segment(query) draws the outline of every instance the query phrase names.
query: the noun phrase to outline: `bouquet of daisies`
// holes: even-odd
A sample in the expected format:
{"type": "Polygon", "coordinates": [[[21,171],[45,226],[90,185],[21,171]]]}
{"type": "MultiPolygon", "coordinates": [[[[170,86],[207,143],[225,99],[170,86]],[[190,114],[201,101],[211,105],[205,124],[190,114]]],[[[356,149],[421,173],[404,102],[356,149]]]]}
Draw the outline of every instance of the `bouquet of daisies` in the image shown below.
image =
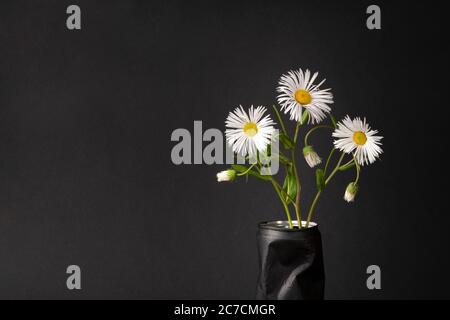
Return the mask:
{"type": "Polygon", "coordinates": [[[248,161],[249,165],[233,165],[230,169],[217,173],[217,181],[232,181],[239,177],[246,177],[250,175],[271,183],[284,209],[290,228],[294,228],[291,212],[295,213],[298,228],[308,228],[321,193],[338,172],[354,168],[356,179],[348,184],[343,197],[348,202],[354,201],[358,188],[362,166],[373,163],[382,152],[381,141],[382,137],[377,135],[378,131],[371,128],[365,119],[346,117],[338,123],[332,115],[330,106],[333,102],[333,96],[330,89],[322,89],[325,80],[317,81],[318,73],[300,69],[281,76],[277,90],[279,107],[274,105],[273,110],[279,122],[280,132],[275,129],[275,124],[264,106],[250,107],[247,111],[241,106],[230,112],[226,120],[226,139],[228,144],[237,155],[248,161]],[[295,152],[300,148],[299,130],[307,125],[311,126],[304,136],[302,150],[304,159],[311,168],[316,168],[316,177],[317,193],[307,212],[306,220],[302,220],[302,211],[301,184],[298,165],[295,152]],[[309,137],[318,129],[328,129],[332,132],[333,146],[324,163],[309,141],[309,137]],[[276,175],[267,174],[267,168],[262,159],[275,156],[284,167],[282,184],[276,179],[276,175]],[[290,115],[290,120],[296,122],[294,135],[289,134],[281,117],[280,111],[290,115]],[[272,150],[272,141],[280,141],[284,150],[272,150]],[[330,124],[321,124],[328,116],[330,124]]]}

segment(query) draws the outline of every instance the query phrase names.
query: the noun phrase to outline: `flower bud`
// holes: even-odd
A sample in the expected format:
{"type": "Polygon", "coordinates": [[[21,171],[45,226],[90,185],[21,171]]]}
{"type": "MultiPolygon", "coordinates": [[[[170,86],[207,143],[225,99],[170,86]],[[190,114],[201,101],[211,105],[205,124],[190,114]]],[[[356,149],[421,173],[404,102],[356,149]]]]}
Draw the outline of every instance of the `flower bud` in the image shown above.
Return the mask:
{"type": "Polygon", "coordinates": [[[344,195],[344,199],[348,202],[353,202],[358,191],[358,185],[354,182],[350,182],[347,187],[344,195]]]}
{"type": "Polygon", "coordinates": [[[313,147],[308,145],[303,148],[303,154],[306,161],[311,168],[313,168],[318,165],[322,162],[321,158],[320,158],[313,148],[313,147]]]}
{"type": "Polygon", "coordinates": [[[232,169],[230,169],[228,170],[222,171],[218,173],[217,174],[217,180],[218,182],[227,181],[233,181],[236,177],[236,171],[232,169]]]}

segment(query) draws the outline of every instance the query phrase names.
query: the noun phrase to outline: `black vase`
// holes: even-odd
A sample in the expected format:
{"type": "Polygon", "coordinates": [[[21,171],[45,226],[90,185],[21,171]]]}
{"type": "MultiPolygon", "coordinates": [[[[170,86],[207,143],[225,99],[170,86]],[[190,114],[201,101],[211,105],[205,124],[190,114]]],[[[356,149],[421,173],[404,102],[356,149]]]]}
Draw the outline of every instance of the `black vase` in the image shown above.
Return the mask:
{"type": "Polygon", "coordinates": [[[260,270],[257,285],[257,299],[264,300],[323,300],[325,280],[321,235],[318,226],[314,223],[310,223],[309,228],[297,229],[298,224],[294,221],[294,229],[290,229],[287,221],[260,222],[257,236],[260,270]]]}

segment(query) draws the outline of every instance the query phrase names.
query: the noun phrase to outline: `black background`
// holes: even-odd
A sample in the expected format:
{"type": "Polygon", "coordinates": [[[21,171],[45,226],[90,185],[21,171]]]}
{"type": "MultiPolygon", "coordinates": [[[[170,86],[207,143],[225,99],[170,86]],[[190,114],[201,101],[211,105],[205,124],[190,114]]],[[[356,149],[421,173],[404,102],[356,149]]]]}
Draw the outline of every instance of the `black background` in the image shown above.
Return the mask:
{"type": "MultiPolygon", "coordinates": [[[[368,1],[114,1],[1,1],[0,5],[0,298],[126,298],[253,299],[257,272],[256,223],[285,217],[271,187],[257,181],[217,184],[214,174],[226,166],[173,165],[170,158],[172,130],[183,127],[193,132],[193,120],[203,120],[203,128],[223,128],[226,114],[237,105],[270,105],[275,101],[277,81],[282,73],[300,67],[319,71],[336,97],[333,112],[337,117],[362,115],[384,136],[382,160],[364,169],[358,201],[350,205],[342,201],[343,190],[354,174],[348,171],[333,181],[321,199],[315,215],[323,235],[327,279],[326,298],[333,299],[450,298],[448,210],[443,210],[445,177],[445,133],[448,89],[444,81],[448,66],[447,38],[442,29],[445,11],[436,3],[377,1],[382,11],[382,30],[369,31],[365,26],[368,1]],[[82,291],[69,291],[66,287],[66,266],[77,263],[82,269],[82,291]],[[69,31],[66,27],[66,7],[72,3],[82,7],[82,31],[69,31]],[[366,288],[366,268],[375,263],[382,269],[382,290],[370,291],[366,288]]],[[[305,203],[310,203],[315,192],[312,172],[301,159],[305,203]]],[[[322,155],[331,147],[326,133],[317,135],[312,140],[322,155]]]]}

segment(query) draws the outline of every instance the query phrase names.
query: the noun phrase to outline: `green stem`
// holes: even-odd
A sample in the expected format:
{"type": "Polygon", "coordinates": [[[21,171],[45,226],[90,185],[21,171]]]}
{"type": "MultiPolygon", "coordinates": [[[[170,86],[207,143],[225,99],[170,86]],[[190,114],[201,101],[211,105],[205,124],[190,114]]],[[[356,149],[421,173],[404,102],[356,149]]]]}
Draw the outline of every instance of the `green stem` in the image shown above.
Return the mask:
{"type": "Polygon", "coordinates": [[[313,212],[316,206],[320,196],[322,192],[323,191],[318,191],[311,205],[308,215],[306,224],[306,228],[308,228],[312,217],[313,212]]]}
{"type": "Polygon", "coordinates": [[[325,128],[334,129],[332,126],[326,125],[320,125],[315,127],[314,127],[308,131],[306,135],[305,136],[304,140],[305,146],[308,146],[308,141],[309,135],[315,131],[316,130],[321,128],[325,128]]]}
{"type": "MultiPolygon", "coordinates": [[[[291,198],[282,188],[277,182],[277,184],[280,191],[281,189],[281,193],[286,199],[286,203],[288,204],[292,204],[295,210],[297,221],[301,221],[300,210],[300,209],[295,202],[295,199],[291,198]]],[[[300,230],[302,227],[300,223],[299,228],[300,230]]]]}
{"type": "Polygon", "coordinates": [[[293,202],[294,207],[297,220],[298,224],[298,228],[301,229],[303,228],[302,224],[300,208],[298,207],[296,203],[294,204],[293,202]]]}
{"type": "Polygon", "coordinates": [[[274,182],[277,186],[281,193],[286,199],[286,201],[289,205],[290,202],[294,207],[295,205],[295,199],[291,198],[283,189],[281,185],[275,180],[274,181],[274,182]]]}
{"type": "MultiPolygon", "coordinates": [[[[283,198],[281,191],[282,189],[278,182],[271,176],[270,175],[270,180],[273,186],[283,205],[289,224],[290,228],[293,229],[292,218],[291,220],[290,212],[288,206],[283,198]]],[[[254,165],[257,165],[258,168],[261,169],[261,165],[258,160],[258,162],[254,165]]]]}
{"type": "Polygon", "coordinates": [[[294,143],[296,143],[299,131],[300,125],[301,127],[301,122],[297,122],[296,128],[294,136],[294,143]]]}
{"type": "Polygon", "coordinates": [[[293,171],[296,181],[296,191],[295,204],[294,206],[299,228],[300,229],[302,228],[301,211],[300,206],[301,188],[300,177],[298,172],[297,169],[295,161],[295,152],[293,149],[292,154],[293,171]]]}
{"type": "Polygon", "coordinates": [[[273,106],[272,106],[280,123],[283,133],[287,135],[287,130],[286,132],[285,126],[280,115],[278,110],[274,104],[273,106]]]}
{"type": "Polygon", "coordinates": [[[346,163],[340,166],[343,167],[344,167],[351,164],[354,160],[355,159],[352,159],[346,163]]]}
{"type": "Polygon", "coordinates": [[[360,176],[360,171],[361,169],[359,164],[356,160],[355,156],[353,154],[353,160],[351,160],[355,162],[356,172],[356,178],[354,182],[355,184],[359,184],[358,183],[360,176]]]}
{"type": "Polygon", "coordinates": [[[296,206],[295,203],[295,199],[291,198],[283,189],[281,185],[276,181],[274,179],[274,181],[281,193],[286,199],[287,204],[291,203],[294,207],[296,206]]]}
{"type": "MultiPolygon", "coordinates": [[[[315,208],[322,192],[322,191],[319,190],[316,195],[310,208],[308,215],[306,224],[306,228],[308,228],[315,208]]],[[[325,186],[326,186],[338,171],[343,159],[345,155],[345,153],[342,153],[341,157],[340,157],[336,166],[333,171],[332,171],[328,177],[325,182],[325,186]]]]}
{"type": "Polygon", "coordinates": [[[288,220],[290,228],[293,229],[292,219],[291,218],[288,206],[287,205],[283,198],[283,197],[277,185],[279,184],[272,178],[270,180],[282,203],[288,220]]]}
{"type": "Polygon", "coordinates": [[[330,152],[325,165],[324,172],[324,174],[325,176],[330,162],[335,150],[337,150],[333,147],[330,152]]]}
{"type": "MultiPolygon", "coordinates": [[[[294,148],[291,152],[291,159],[293,168],[293,172],[295,177],[296,183],[296,193],[295,204],[294,206],[297,219],[298,223],[298,228],[302,230],[301,210],[300,206],[301,190],[301,185],[299,173],[297,169],[297,167],[295,157],[295,147],[294,148]]],[[[300,125],[301,127],[301,122],[298,122],[296,128],[294,139],[295,146],[297,141],[300,125]]]]}
{"type": "Polygon", "coordinates": [[[325,182],[325,187],[328,184],[333,177],[338,171],[340,166],[341,166],[342,161],[345,155],[345,153],[342,153],[341,157],[340,157],[338,162],[336,166],[333,171],[332,171],[328,177],[325,182]]]}

